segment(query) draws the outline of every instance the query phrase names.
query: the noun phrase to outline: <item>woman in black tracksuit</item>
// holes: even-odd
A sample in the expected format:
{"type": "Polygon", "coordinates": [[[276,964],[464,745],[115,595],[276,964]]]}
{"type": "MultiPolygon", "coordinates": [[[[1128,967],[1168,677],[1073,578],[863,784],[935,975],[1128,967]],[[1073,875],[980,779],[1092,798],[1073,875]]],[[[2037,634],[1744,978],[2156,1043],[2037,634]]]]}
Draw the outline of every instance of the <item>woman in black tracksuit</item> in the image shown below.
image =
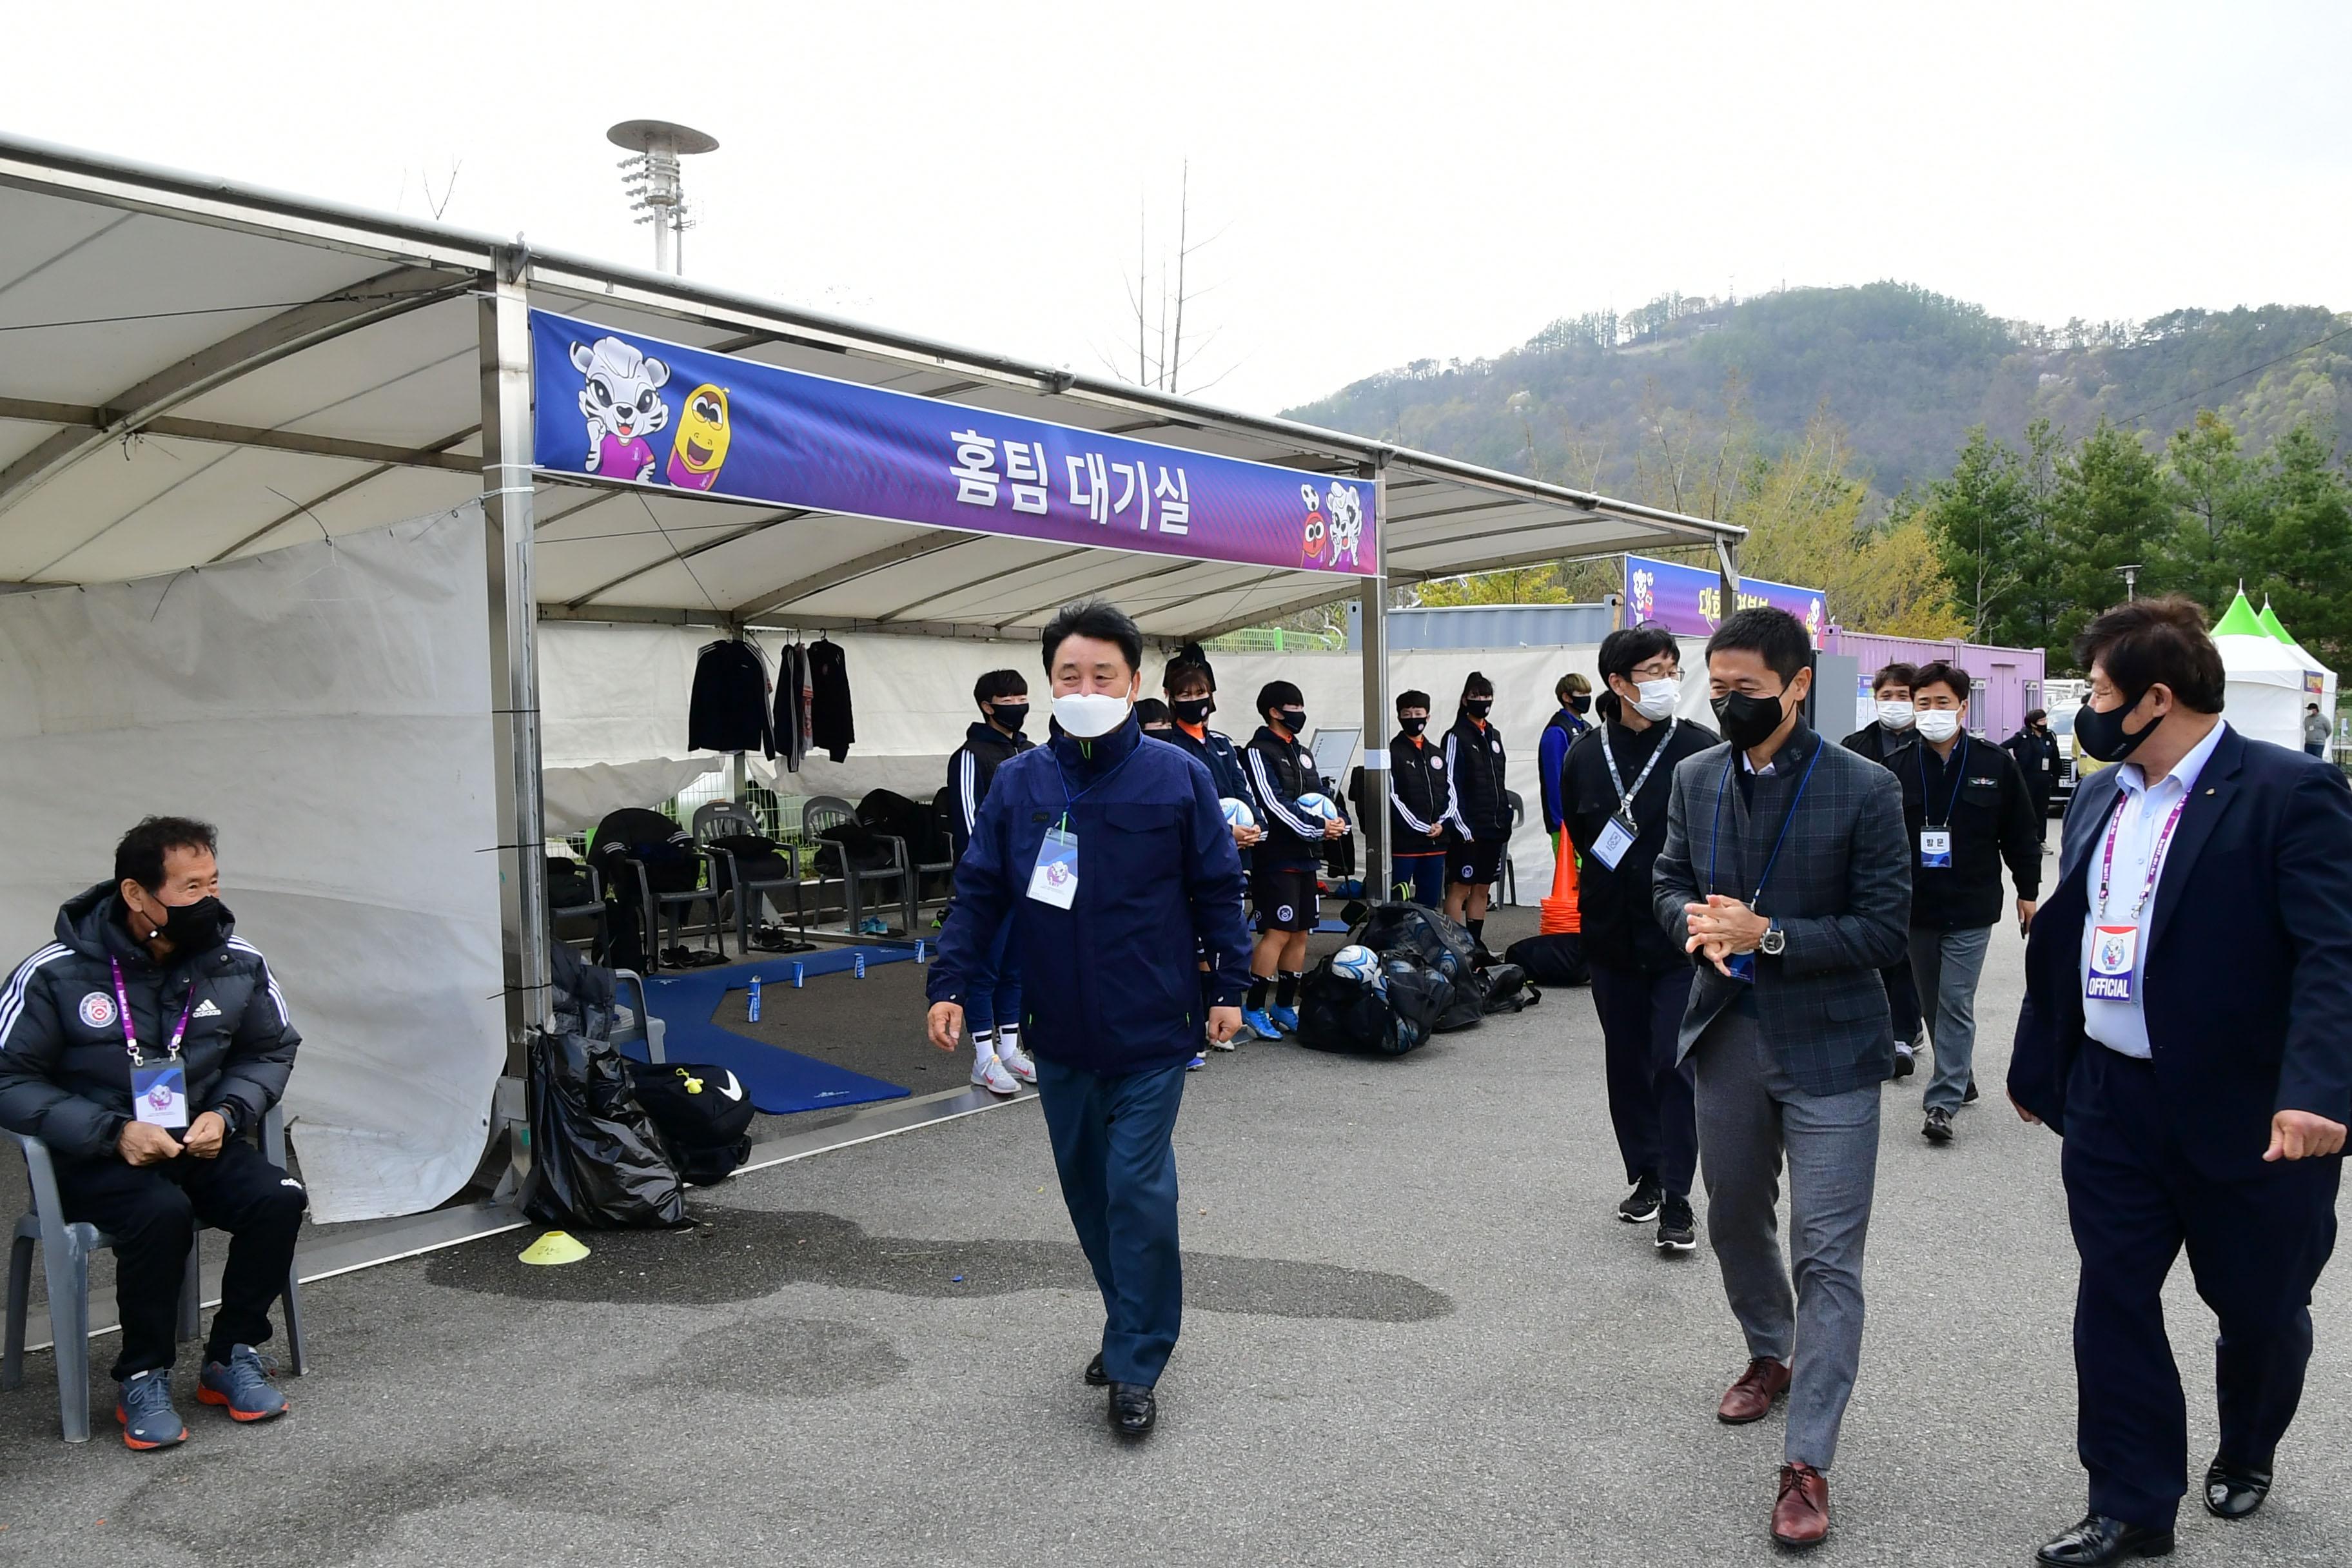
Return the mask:
{"type": "Polygon", "coordinates": [[[1444,755],[1451,790],[1449,818],[1454,831],[1448,856],[1448,886],[1444,912],[1481,940],[1491,884],[1498,878],[1514,823],[1505,784],[1507,758],[1499,731],[1488,721],[1495,689],[1483,674],[1474,671],[1466,678],[1457,720],[1444,740],[1444,755]]]}

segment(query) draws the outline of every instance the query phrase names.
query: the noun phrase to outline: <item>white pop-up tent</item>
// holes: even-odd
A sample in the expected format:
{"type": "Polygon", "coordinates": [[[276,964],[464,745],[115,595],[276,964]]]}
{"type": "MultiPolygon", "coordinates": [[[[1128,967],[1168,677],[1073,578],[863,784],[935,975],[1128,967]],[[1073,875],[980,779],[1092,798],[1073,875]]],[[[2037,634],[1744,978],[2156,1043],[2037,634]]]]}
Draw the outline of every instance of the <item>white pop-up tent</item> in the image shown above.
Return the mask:
{"type": "Polygon", "coordinates": [[[2243,734],[2300,751],[2305,703],[2319,700],[2317,691],[2306,692],[2306,672],[2303,659],[2265,629],[2242,590],[2212,633],[2225,669],[2225,710],[2230,724],[2243,734]]]}
{"type": "Polygon", "coordinates": [[[2264,604],[2257,618],[2264,632],[2284,647],[2304,670],[2306,701],[2318,701],[2322,712],[2334,721],[2337,688],[2336,672],[2324,664],[2294,639],[2277,616],[2266,595],[2264,604]]]}
{"type": "MultiPolygon", "coordinates": [[[[289,1096],[320,1218],[401,1213],[440,1201],[480,1152],[493,1080],[547,1006],[539,626],[780,626],[1025,640],[1067,599],[1108,595],[1159,638],[1202,637],[1351,595],[1363,605],[1360,710],[1386,718],[1388,593],[1430,576],[1622,551],[1710,545],[1733,583],[1739,530],[1397,447],[814,314],[772,301],[446,227],[0,138],[0,810],[46,827],[39,851],[0,867],[0,949],[32,950],[63,895],[99,878],[126,821],[151,810],[212,815],[232,830],[223,861],[243,931],[273,953],[308,1041],[289,1096]],[[672,430],[589,426],[600,388],[660,403],[672,430]],[[710,418],[729,424],[736,454],[711,464],[710,418]],[[1027,505],[1032,446],[1052,494],[1027,505]],[[1150,526],[1128,504],[1148,484],[1150,526]]],[[[1379,795],[1366,820],[1374,875],[1385,864],[1379,795]]]]}

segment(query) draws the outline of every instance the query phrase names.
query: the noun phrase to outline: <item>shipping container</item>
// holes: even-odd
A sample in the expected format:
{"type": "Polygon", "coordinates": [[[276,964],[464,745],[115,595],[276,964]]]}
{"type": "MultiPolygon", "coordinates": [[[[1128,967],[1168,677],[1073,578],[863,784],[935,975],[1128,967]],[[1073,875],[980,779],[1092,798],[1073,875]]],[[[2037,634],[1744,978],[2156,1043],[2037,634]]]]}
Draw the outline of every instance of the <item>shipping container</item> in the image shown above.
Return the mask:
{"type": "Polygon", "coordinates": [[[1832,626],[1823,637],[1823,651],[1846,653],[1857,658],[1860,668],[1853,729],[1875,721],[1869,684],[1875,671],[1889,663],[1903,662],[1916,665],[1941,659],[1969,672],[1972,681],[1968,723],[1970,732],[1997,743],[2008,741],[2021,727],[2025,711],[2043,705],[2044,658],[2042,650],[2011,648],[1950,641],[1895,637],[1848,631],[1832,626]]]}

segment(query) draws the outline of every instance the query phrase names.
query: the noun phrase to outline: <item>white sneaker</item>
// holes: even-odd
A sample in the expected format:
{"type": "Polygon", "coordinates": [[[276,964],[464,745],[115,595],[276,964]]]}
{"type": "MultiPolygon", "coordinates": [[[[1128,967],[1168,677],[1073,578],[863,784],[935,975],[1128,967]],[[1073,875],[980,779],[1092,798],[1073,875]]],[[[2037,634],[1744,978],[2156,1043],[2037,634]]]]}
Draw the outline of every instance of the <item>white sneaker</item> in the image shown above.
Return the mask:
{"type": "Polygon", "coordinates": [[[1241,1034],[1237,1031],[1234,1037],[1222,1041],[1204,1034],[1204,1042],[1208,1048],[1220,1051],[1231,1052],[1236,1049],[1241,1038],[1241,1034]]]}
{"type": "Polygon", "coordinates": [[[982,1087],[998,1095],[1012,1096],[1020,1092],[1021,1083],[1004,1066],[999,1058],[992,1058],[984,1067],[976,1067],[970,1080],[974,1086],[982,1087]]]}
{"type": "Polygon", "coordinates": [[[1034,1061],[1015,1047],[1009,1049],[1000,1046],[996,1058],[997,1064],[1022,1084],[1033,1086],[1037,1082],[1037,1074],[1034,1061]]]}

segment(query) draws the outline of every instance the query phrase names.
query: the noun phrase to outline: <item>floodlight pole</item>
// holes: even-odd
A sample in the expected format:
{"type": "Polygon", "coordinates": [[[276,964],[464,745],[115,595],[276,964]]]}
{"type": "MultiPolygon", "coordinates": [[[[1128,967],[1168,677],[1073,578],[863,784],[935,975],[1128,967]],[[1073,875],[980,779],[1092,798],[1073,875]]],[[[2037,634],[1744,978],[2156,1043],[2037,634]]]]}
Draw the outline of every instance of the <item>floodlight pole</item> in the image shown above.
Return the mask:
{"type": "Polygon", "coordinates": [[[1385,736],[1389,715],[1387,634],[1388,564],[1382,531],[1386,514],[1385,464],[1369,466],[1364,474],[1373,484],[1373,502],[1368,525],[1378,569],[1375,574],[1361,580],[1360,625],[1362,647],[1363,763],[1360,828],[1366,845],[1361,881],[1369,902],[1384,901],[1391,890],[1389,795],[1389,755],[1385,736]]]}
{"type": "Polygon", "coordinates": [[[509,1072],[521,1072],[530,1033],[551,1022],[552,998],[545,861],[541,725],[536,658],[532,394],[525,251],[519,246],[500,248],[494,274],[484,276],[478,313],[487,584],[488,602],[493,743],[496,749],[500,908],[509,1072]]]}
{"type": "Polygon", "coordinates": [[[2136,599],[2136,586],[2137,574],[2141,568],[2140,563],[2128,563],[2114,569],[2124,577],[2127,602],[2136,599]]]}

